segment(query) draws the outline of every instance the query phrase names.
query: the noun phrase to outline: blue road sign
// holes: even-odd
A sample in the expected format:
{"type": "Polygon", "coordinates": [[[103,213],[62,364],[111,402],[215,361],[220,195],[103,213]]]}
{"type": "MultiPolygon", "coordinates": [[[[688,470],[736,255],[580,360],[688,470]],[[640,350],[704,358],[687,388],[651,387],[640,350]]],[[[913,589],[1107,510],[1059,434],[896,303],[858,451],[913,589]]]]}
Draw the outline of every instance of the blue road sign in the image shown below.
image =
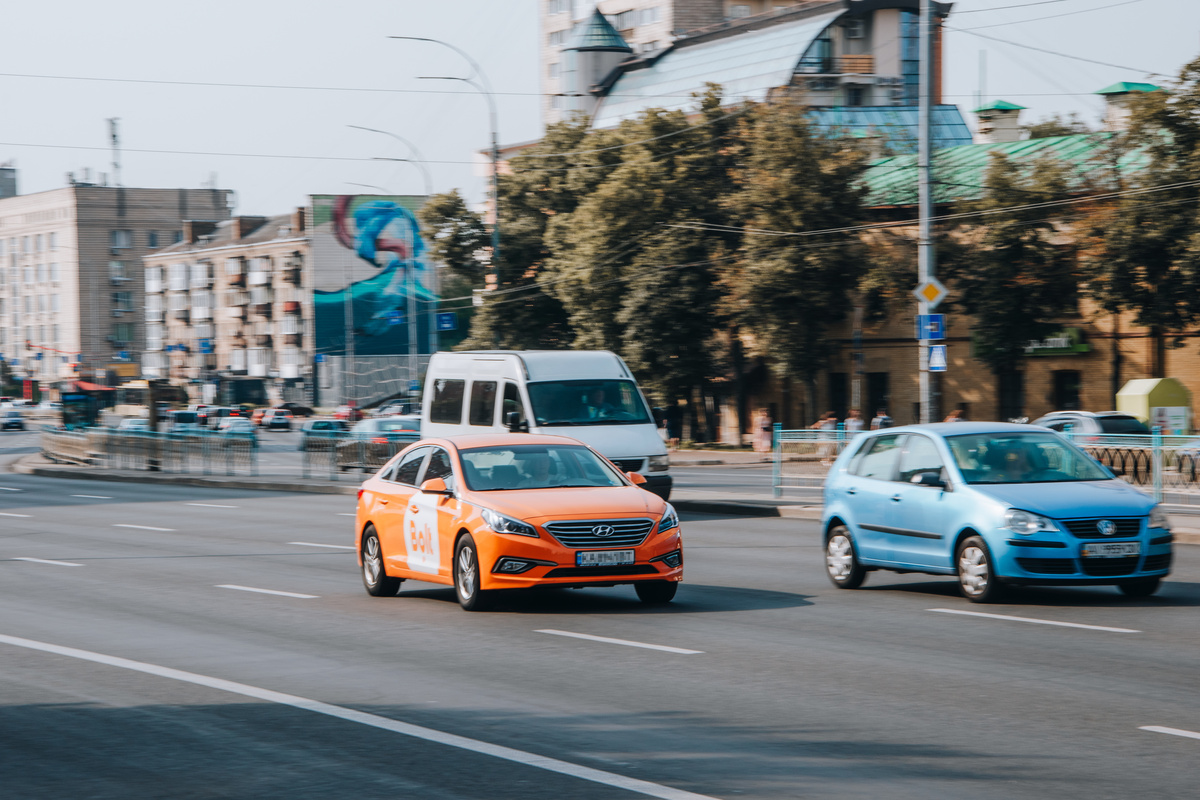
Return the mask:
{"type": "Polygon", "coordinates": [[[385,317],[389,325],[398,325],[404,323],[404,314],[398,310],[391,310],[386,313],[385,317]]]}
{"type": "Polygon", "coordinates": [[[945,372],[947,369],[947,357],[945,345],[931,345],[929,348],[929,372],[945,372]]]}
{"type": "Polygon", "coordinates": [[[314,363],[325,363],[327,357],[323,354],[316,354],[314,357],[314,363]]]}
{"type": "Polygon", "coordinates": [[[436,316],[436,329],[439,331],[453,331],[457,330],[457,314],[454,312],[439,312],[436,316]]]}
{"type": "Polygon", "coordinates": [[[411,380],[409,384],[409,391],[414,392],[419,391],[420,387],[420,382],[417,380],[411,380]]]}
{"type": "Polygon", "coordinates": [[[917,315],[916,319],[917,323],[916,334],[916,338],[920,340],[943,340],[945,337],[945,315],[941,314],[929,314],[927,315],[917,315]]]}
{"type": "Polygon", "coordinates": [[[120,351],[118,355],[119,359],[124,360],[128,360],[129,356],[128,351],[120,351]]]}
{"type": "Polygon", "coordinates": [[[201,339],[199,342],[200,353],[205,354],[212,354],[214,351],[212,339],[201,339]]]}
{"type": "Polygon", "coordinates": [[[43,360],[43,353],[40,352],[35,354],[34,359],[34,360],[39,361],[43,360]]]}

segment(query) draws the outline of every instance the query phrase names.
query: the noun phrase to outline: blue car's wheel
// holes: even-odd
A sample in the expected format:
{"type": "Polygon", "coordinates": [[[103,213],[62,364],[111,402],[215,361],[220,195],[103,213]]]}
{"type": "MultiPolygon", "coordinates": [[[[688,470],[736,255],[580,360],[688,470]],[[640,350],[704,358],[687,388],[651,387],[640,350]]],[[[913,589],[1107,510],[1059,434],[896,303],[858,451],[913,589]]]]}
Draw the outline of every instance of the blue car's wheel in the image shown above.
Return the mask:
{"type": "Polygon", "coordinates": [[[1123,594],[1130,597],[1147,597],[1153,595],[1158,589],[1161,583],[1161,577],[1142,578],[1123,582],[1118,584],[1118,587],[1123,594]]]}
{"type": "Polygon", "coordinates": [[[959,545],[956,561],[961,592],[969,601],[977,603],[987,603],[996,602],[1003,593],[1003,585],[995,574],[992,557],[986,544],[979,536],[970,536],[959,545]]]}
{"type": "Polygon", "coordinates": [[[839,588],[848,589],[858,588],[866,578],[866,570],[858,560],[853,541],[847,528],[842,524],[831,529],[826,544],[826,559],[827,574],[833,584],[839,588]]]}

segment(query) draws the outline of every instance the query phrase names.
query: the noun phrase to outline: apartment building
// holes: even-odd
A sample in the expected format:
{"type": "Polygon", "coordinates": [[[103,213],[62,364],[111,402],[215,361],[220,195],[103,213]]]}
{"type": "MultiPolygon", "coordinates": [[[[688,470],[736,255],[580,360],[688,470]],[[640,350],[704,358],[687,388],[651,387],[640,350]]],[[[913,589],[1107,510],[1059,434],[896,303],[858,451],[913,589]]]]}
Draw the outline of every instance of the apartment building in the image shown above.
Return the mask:
{"type": "Polygon", "coordinates": [[[812,2],[811,0],[629,0],[540,0],[542,105],[543,123],[548,124],[559,121],[570,111],[563,95],[567,92],[565,76],[567,69],[565,50],[577,25],[586,22],[596,9],[603,13],[629,46],[632,54],[640,56],[652,55],[665,49],[678,37],[689,31],[719,24],[727,20],[741,19],[812,2]]]}
{"type": "Polygon", "coordinates": [[[146,338],[142,358],[144,375],[187,385],[196,401],[267,403],[284,400],[305,401],[308,396],[313,351],[313,310],[308,283],[309,247],[303,208],[290,214],[268,217],[239,216],[222,222],[185,221],[181,241],[145,256],[144,278],[146,338]]]}
{"type": "Polygon", "coordinates": [[[16,194],[16,172],[6,166],[0,203],[0,355],[13,366],[16,375],[46,382],[75,378],[97,381],[111,376],[137,378],[143,335],[140,313],[143,301],[142,255],[180,239],[185,219],[223,220],[229,217],[230,192],[223,190],[195,189],[152,189],[108,186],[70,179],[67,187],[26,195],[16,194]]]}

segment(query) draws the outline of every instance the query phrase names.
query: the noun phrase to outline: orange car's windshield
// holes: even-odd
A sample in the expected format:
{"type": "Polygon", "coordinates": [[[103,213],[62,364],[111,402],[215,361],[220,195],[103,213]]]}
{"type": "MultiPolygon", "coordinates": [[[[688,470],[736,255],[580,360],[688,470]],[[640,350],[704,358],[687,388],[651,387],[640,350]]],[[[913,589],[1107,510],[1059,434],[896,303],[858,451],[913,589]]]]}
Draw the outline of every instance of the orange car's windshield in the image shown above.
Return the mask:
{"type": "Polygon", "coordinates": [[[463,450],[459,453],[466,484],[472,491],[487,491],[573,487],[612,487],[625,485],[619,475],[609,464],[585,447],[574,445],[509,445],[463,450]]]}

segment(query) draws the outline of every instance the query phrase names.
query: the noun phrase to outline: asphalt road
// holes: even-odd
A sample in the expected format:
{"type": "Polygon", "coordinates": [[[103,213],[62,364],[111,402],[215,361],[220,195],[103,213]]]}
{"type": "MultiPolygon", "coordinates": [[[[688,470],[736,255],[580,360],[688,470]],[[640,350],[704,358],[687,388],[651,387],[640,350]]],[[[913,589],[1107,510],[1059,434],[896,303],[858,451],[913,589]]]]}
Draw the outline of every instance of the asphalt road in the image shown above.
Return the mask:
{"type": "Polygon", "coordinates": [[[1200,550],[1180,547],[1176,572],[1155,599],[1129,601],[1108,588],[1027,590],[1004,606],[969,606],[947,579],[874,574],[862,591],[836,591],[824,578],[814,522],[685,516],[686,582],[668,608],[643,608],[629,587],[525,593],[508,597],[491,613],[462,613],[450,589],[409,582],[399,598],[369,598],[362,589],[350,549],[352,497],[240,492],[0,475],[0,794],[7,798],[264,797],[574,798],[1013,797],[1193,797],[1200,739],[1139,729],[1145,725],[1200,732],[1195,666],[1200,646],[1200,550]],[[931,610],[978,612],[1095,627],[1065,627],[931,610]]]}

